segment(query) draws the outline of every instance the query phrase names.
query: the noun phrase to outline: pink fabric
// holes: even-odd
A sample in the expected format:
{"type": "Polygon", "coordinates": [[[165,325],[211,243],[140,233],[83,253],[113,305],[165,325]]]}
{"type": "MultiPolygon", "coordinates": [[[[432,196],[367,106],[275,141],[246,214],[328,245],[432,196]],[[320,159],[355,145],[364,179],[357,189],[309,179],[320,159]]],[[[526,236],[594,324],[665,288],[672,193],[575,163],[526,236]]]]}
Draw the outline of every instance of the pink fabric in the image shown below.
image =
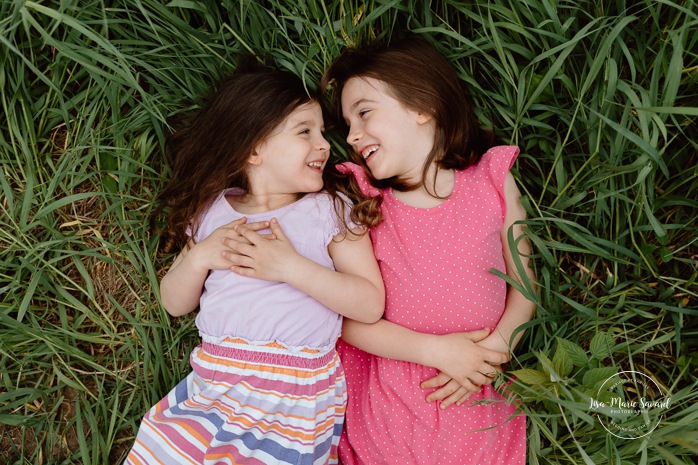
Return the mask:
{"type": "MultiPolygon", "coordinates": [[[[440,205],[429,209],[414,208],[400,202],[386,188],[382,205],[384,221],[371,231],[373,246],[386,286],[386,308],[384,317],[390,321],[420,332],[442,334],[496,326],[505,308],[506,283],[489,271],[495,269],[506,272],[500,236],[505,213],[504,179],[519,152],[517,147],[502,146],[490,149],[476,166],[457,172],[454,189],[450,197],[440,205]]],[[[427,403],[424,399],[428,392],[418,387],[421,382],[436,375],[438,370],[417,364],[386,359],[369,354],[340,342],[340,353],[347,377],[349,401],[345,429],[340,445],[340,458],[345,465],[364,464],[525,464],[525,416],[515,416],[515,409],[489,385],[462,406],[452,406],[442,412],[435,403],[427,403]]]]}
{"type": "Polygon", "coordinates": [[[381,192],[378,188],[372,186],[369,182],[364,172],[362,167],[354,163],[346,162],[336,165],[336,169],[342,173],[347,174],[351,173],[356,179],[363,194],[369,197],[375,197],[383,194],[381,192]]]}

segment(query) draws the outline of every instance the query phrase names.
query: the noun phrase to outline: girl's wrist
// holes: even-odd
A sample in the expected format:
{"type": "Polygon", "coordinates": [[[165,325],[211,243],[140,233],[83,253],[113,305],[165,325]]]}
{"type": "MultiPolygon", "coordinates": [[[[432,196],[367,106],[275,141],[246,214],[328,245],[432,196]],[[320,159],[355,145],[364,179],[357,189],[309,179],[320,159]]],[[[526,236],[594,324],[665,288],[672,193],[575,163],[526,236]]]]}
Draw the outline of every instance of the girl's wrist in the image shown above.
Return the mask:
{"type": "Polygon", "coordinates": [[[439,348],[440,336],[417,332],[413,345],[415,349],[416,358],[415,362],[425,366],[434,367],[436,363],[435,354],[441,353],[439,348]]]}
{"type": "Polygon", "coordinates": [[[200,259],[198,251],[201,249],[197,246],[200,244],[193,244],[189,249],[186,255],[183,256],[182,264],[187,268],[196,274],[205,273],[207,274],[211,269],[200,259]]]}
{"type": "Polygon", "coordinates": [[[299,289],[304,289],[307,285],[313,279],[315,262],[297,253],[292,261],[288,264],[279,281],[284,282],[299,289]]]}
{"type": "Polygon", "coordinates": [[[507,354],[511,353],[510,352],[507,342],[499,332],[495,328],[488,337],[476,343],[479,346],[491,350],[507,354]]]}

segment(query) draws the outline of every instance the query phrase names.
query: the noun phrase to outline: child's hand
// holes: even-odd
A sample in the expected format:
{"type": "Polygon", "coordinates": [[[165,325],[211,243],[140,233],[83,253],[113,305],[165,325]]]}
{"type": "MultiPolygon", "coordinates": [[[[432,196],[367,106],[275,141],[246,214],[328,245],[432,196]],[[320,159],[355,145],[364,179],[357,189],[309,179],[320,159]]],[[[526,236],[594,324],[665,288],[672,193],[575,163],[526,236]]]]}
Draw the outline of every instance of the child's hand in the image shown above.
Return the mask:
{"type": "Polygon", "coordinates": [[[265,237],[244,225],[236,226],[237,231],[246,239],[247,243],[239,242],[233,247],[234,251],[225,253],[225,258],[232,263],[230,270],[240,275],[271,281],[288,282],[290,273],[294,272],[307,259],[298,254],[290,240],[286,237],[277,220],[273,218],[270,222],[272,234],[265,237]]]}
{"type": "Polygon", "coordinates": [[[454,403],[460,405],[474,393],[479,392],[483,385],[491,384],[497,372],[501,371],[500,365],[506,362],[510,356],[505,353],[479,346],[479,342],[485,339],[489,333],[489,328],[476,331],[437,336],[436,357],[432,366],[440,370],[440,374],[435,377],[425,381],[421,385],[422,389],[441,388],[429,394],[426,398],[427,402],[442,400],[439,407],[443,410],[454,403]]]}
{"type": "Polygon", "coordinates": [[[200,242],[193,245],[191,249],[186,254],[194,267],[201,270],[212,270],[229,269],[232,263],[228,258],[236,244],[242,243],[247,244],[251,243],[236,229],[244,224],[247,231],[257,231],[269,228],[269,222],[259,222],[246,224],[247,218],[243,218],[233,221],[214,230],[210,235],[200,242]]]}
{"type": "Polygon", "coordinates": [[[483,348],[498,352],[505,353],[508,355],[507,359],[504,363],[508,362],[510,358],[510,351],[507,342],[499,332],[495,330],[485,338],[481,340],[476,342],[478,346],[483,348]]]}

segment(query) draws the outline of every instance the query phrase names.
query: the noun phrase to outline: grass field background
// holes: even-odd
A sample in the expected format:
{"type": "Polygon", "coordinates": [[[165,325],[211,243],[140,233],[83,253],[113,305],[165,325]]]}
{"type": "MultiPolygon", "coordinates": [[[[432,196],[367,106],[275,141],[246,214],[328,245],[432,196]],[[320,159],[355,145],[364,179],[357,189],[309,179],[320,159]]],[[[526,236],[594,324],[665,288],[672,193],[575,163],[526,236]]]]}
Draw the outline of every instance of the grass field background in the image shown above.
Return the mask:
{"type": "MultiPolygon", "coordinates": [[[[691,464],[698,455],[698,141],[698,8],[694,0],[358,1],[351,0],[185,1],[159,2],[151,0],[34,2],[9,0],[0,3],[0,297],[0,464],[118,464],[130,448],[142,414],[188,372],[188,354],[198,341],[192,317],[171,320],[158,303],[158,281],[173,257],[157,255],[157,238],[147,225],[154,198],[169,174],[161,149],[170,118],[192,109],[196,99],[233,68],[243,52],[265,53],[280,67],[298,74],[314,89],[321,74],[343,47],[368,39],[397,37],[409,30],[436,44],[469,84],[482,121],[495,128],[501,141],[522,147],[514,172],[523,192],[540,291],[521,288],[539,305],[510,369],[519,376],[512,388],[528,417],[529,464],[691,464]],[[619,439],[605,430],[589,403],[605,379],[624,369],[648,374],[671,400],[655,430],[639,439],[619,439]]],[[[342,134],[333,133],[333,150],[338,159],[346,155],[342,134]]]]}

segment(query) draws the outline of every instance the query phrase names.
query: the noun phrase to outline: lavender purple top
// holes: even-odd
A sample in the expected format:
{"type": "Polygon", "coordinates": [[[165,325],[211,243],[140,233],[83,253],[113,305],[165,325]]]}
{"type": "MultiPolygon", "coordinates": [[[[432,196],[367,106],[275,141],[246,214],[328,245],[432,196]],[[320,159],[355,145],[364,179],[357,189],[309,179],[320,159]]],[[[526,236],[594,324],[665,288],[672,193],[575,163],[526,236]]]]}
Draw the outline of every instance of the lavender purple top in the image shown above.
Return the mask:
{"type": "MultiPolygon", "coordinates": [[[[275,341],[291,348],[323,348],[334,345],[341,332],[342,317],[306,294],[285,283],[267,281],[238,275],[228,270],[211,270],[204,284],[204,290],[200,300],[200,311],[196,318],[196,325],[201,333],[220,338],[231,336],[244,339],[253,343],[263,343],[275,341]]],[[[330,242],[341,230],[341,223],[335,211],[331,197],[325,192],[307,194],[299,200],[276,210],[257,214],[245,215],[234,210],[225,196],[240,193],[231,188],[218,195],[204,215],[194,240],[199,243],[219,227],[245,216],[249,222],[265,221],[275,217],[299,254],[331,269],[335,268],[327,250],[330,242]]],[[[348,207],[344,209],[348,218],[351,205],[348,199],[343,198],[348,207]]],[[[346,218],[349,228],[357,227],[346,218]]],[[[268,229],[259,233],[270,233],[268,229]]]]}

